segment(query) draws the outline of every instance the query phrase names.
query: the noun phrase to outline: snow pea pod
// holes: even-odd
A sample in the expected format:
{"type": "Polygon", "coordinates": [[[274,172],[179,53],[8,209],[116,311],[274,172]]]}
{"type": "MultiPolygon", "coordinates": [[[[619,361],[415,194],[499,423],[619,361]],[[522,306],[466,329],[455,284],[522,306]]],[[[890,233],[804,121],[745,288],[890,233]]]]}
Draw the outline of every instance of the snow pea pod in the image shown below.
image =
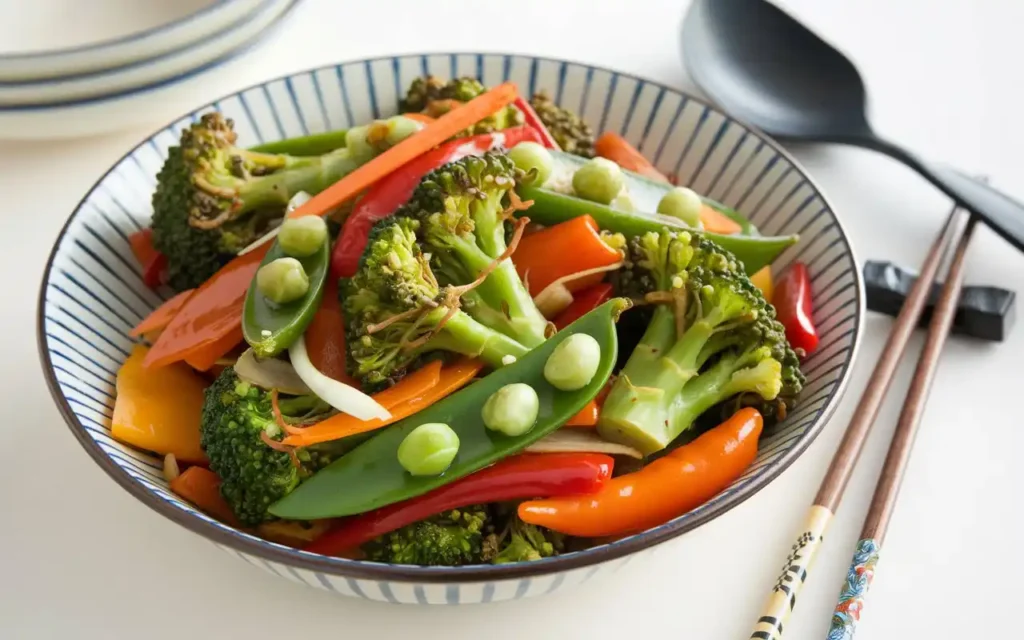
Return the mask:
{"type": "MultiPolygon", "coordinates": [[[[293,344],[305,331],[320,305],[324,290],[330,259],[329,242],[324,242],[317,252],[307,257],[297,258],[302,265],[309,279],[309,288],[304,296],[292,302],[278,304],[266,298],[258,289],[255,277],[251,283],[243,306],[242,326],[244,338],[252,347],[256,355],[263,358],[276,356],[293,344]]],[[[261,267],[279,258],[288,257],[276,240],[261,262],[261,267]]]]}
{"type": "Polygon", "coordinates": [[[322,470],[269,508],[269,512],[276,517],[302,520],[355,515],[418,496],[445,485],[520,451],[561,426],[601,391],[610,375],[617,358],[616,319],[629,305],[628,300],[614,299],[593,310],[517,360],[423,410],[382,430],[376,435],[322,470]],[[425,423],[445,423],[455,431],[460,441],[458,453],[446,471],[439,476],[412,476],[398,462],[397,449],[410,431],[425,423]],[[556,347],[569,337],[578,333],[591,335],[602,348],[598,371],[587,385],[576,391],[560,391],[545,380],[543,371],[548,358],[556,347]],[[534,388],[539,398],[539,411],[535,426],[524,435],[511,436],[486,428],[482,416],[483,405],[494,392],[513,382],[523,382],[534,388]]]}
{"type": "Polygon", "coordinates": [[[318,156],[345,147],[347,130],[342,130],[323,132],[300,137],[292,138],[266,143],[252,147],[251,150],[266,153],[286,154],[294,156],[318,156]]]}
{"type": "MultiPolygon", "coordinates": [[[[562,193],[534,186],[520,185],[516,190],[523,201],[533,201],[533,205],[521,214],[542,225],[552,225],[587,214],[592,216],[600,228],[629,236],[635,236],[650,232],[658,232],[665,228],[694,231],[678,219],[654,213],[627,212],[562,193]]],[[[749,276],[774,261],[781,252],[798,241],[798,235],[774,236],[744,235],[740,234],[728,235],[700,232],[706,237],[735,255],[744,265],[749,276]]]]}
{"type": "MultiPolygon", "coordinates": [[[[673,188],[671,184],[654,179],[623,168],[627,193],[638,211],[656,211],[659,202],[664,195],[673,188]]],[[[738,224],[742,235],[755,236],[761,235],[755,225],[741,213],[719,202],[704,196],[700,197],[704,203],[738,224]]],[[[571,173],[585,164],[587,160],[578,156],[558,151],[550,151],[557,164],[555,173],[571,173]]]]}

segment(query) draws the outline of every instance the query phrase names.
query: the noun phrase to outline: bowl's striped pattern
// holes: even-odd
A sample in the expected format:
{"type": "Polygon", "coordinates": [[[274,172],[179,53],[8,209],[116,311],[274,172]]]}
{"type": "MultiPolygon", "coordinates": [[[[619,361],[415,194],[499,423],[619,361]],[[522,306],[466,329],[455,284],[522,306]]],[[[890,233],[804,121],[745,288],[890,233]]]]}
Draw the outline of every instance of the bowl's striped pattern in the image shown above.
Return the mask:
{"type": "Polygon", "coordinates": [[[216,101],[169,125],[131,151],[99,181],[75,210],[57,242],[43,280],[39,308],[39,343],[42,362],[54,396],[75,436],[116,481],[152,507],[254,565],[293,581],[353,596],[392,602],[452,604],[504,600],[552,592],[629,562],[635,552],[682,533],[739,504],[774,478],[801,453],[824,425],[842,393],[857,348],[863,305],[862,288],[852,249],[837,217],[805,172],[773,142],[703,102],[662,85],[617,72],[564,61],[501,54],[438,54],[380,58],[336,65],[273,80],[216,101]],[[183,127],[212,107],[231,115],[243,143],[252,144],[356,124],[393,113],[404,88],[416,75],[476,75],[486,84],[515,80],[524,93],[542,89],[601,129],[620,132],[655,161],[659,168],[699,191],[749,215],[765,234],[800,232],[804,239],[780,259],[781,267],[797,259],[808,264],[813,279],[815,319],[821,335],[820,349],[804,363],[808,379],[802,402],[779,428],[764,438],[757,462],[740,480],[705,505],[661,527],[603,547],[533,563],[495,567],[435,568],[401,567],[315,556],[270,543],[221,525],[179,500],[166,489],[159,459],[116,443],[109,434],[116,371],[132,346],[126,332],[162,299],[146,288],[128,246],[128,235],[146,225],[155,174],[183,127]]]}

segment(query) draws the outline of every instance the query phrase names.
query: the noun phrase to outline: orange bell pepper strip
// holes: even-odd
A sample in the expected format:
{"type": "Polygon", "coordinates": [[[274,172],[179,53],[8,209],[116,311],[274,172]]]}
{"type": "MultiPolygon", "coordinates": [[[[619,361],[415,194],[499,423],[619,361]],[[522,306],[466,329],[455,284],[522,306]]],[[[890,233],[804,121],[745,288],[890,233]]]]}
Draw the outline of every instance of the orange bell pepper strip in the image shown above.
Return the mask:
{"type": "Polygon", "coordinates": [[[382,153],[315,196],[291,213],[291,217],[301,217],[309,215],[323,215],[329,212],[411,161],[487,117],[497,112],[512,102],[518,94],[515,84],[507,82],[493,88],[464,104],[457,106],[426,125],[423,129],[382,153]]]}
{"type": "Polygon", "coordinates": [[[232,260],[198,288],[163,331],[146,358],[145,367],[157,367],[187,359],[199,362],[213,362],[228,352],[238,341],[226,346],[230,340],[226,337],[240,331],[243,305],[250,285],[262,260],[272,243],[265,244],[232,260]]]}
{"type": "Polygon", "coordinates": [[[111,426],[111,435],[118,441],[163,455],[170,453],[180,460],[193,463],[205,463],[206,457],[200,446],[200,422],[206,384],[201,377],[184,365],[179,364],[154,371],[146,370],[142,364],[148,350],[144,345],[136,345],[118,372],[116,379],[116,397],[111,426]]]}
{"type": "Polygon", "coordinates": [[[162,330],[168,326],[175,316],[184,306],[195,290],[191,289],[181,292],[166,301],[158,307],[129,332],[130,337],[138,337],[153,334],[162,330]]]}
{"type": "Polygon", "coordinates": [[[523,502],[518,509],[518,515],[527,523],[546,527],[569,535],[585,537],[605,537],[638,532],[664,523],[689,511],[710,499],[738,478],[756,457],[758,440],[763,426],[762,416],[754,409],[745,407],[723,423],[636,472],[613,478],[597,494],[580,497],[569,497],[523,502]]]}
{"type": "Polygon", "coordinates": [[[564,426],[569,427],[593,427],[597,425],[600,406],[596,400],[591,400],[587,405],[565,423],[564,426]]]}
{"type": "Polygon", "coordinates": [[[188,501],[205,513],[228,525],[237,526],[238,522],[231,509],[219,491],[221,481],[215,473],[203,467],[194,466],[187,469],[176,478],[170,482],[170,488],[175,494],[188,501]]]}
{"type": "Polygon", "coordinates": [[[397,384],[373,395],[374,399],[385,408],[389,410],[397,406],[424,396],[440,383],[442,372],[442,364],[438,359],[428,363],[403,379],[397,384]]]}
{"type": "Polygon", "coordinates": [[[342,311],[338,295],[337,281],[333,278],[328,278],[320,307],[304,333],[308,355],[315,368],[326,376],[354,387],[358,387],[357,383],[347,372],[346,358],[345,327],[342,311]]]}
{"type": "Polygon", "coordinates": [[[201,350],[197,350],[187,355],[184,360],[188,365],[201,372],[209,372],[217,362],[227,355],[238,345],[242,343],[244,339],[242,330],[240,326],[231,330],[216,341],[210,343],[201,350]]]}
{"type": "Polygon", "coordinates": [[[612,132],[606,132],[595,141],[594,148],[595,154],[614,162],[622,168],[655,180],[663,182],[669,182],[668,178],[662,173],[634,147],[622,137],[612,132]]]}
{"type": "MultiPolygon", "coordinates": [[[[439,379],[436,384],[420,392],[397,404],[391,406],[383,405],[391,412],[391,418],[384,420],[378,419],[362,421],[346,414],[339,414],[313,425],[285,438],[282,442],[288,446],[304,447],[378,429],[410,416],[442,399],[470,382],[483,367],[483,363],[476,360],[462,360],[454,364],[441,369],[439,379]]],[[[407,383],[412,384],[412,379],[417,374],[412,374],[394,387],[373,396],[376,400],[383,394],[394,391],[407,383]]]]}
{"type": "MultiPolygon", "coordinates": [[[[622,261],[622,254],[604,242],[600,234],[600,229],[592,216],[584,215],[524,236],[519,242],[512,259],[521,278],[527,283],[532,296],[536,296],[553,282],[563,277],[591,269],[610,266],[622,261]]],[[[598,273],[565,283],[570,292],[579,291],[600,282],[605,274],[598,273]]]]}

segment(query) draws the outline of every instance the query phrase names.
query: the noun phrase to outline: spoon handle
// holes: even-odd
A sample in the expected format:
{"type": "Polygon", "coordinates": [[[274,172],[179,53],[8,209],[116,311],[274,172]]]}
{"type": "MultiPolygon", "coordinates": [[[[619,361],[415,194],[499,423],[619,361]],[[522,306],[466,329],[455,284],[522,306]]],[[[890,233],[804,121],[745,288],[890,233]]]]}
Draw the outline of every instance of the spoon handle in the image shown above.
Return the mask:
{"type": "Polygon", "coordinates": [[[962,207],[975,214],[989,226],[1019,250],[1024,251],[1024,205],[985,183],[950,167],[934,164],[924,161],[905,149],[885,140],[872,137],[864,141],[865,145],[902,162],[916,171],[953,199],[962,207]]]}

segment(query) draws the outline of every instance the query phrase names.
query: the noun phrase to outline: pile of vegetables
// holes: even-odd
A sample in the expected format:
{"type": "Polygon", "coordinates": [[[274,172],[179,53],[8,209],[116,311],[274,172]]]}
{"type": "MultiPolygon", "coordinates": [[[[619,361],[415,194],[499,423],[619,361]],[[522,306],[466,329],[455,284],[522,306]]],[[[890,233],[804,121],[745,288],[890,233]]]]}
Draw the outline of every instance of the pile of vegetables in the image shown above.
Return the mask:
{"type": "Polygon", "coordinates": [[[473,79],[416,80],[401,103],[402,115],[352,128],[243,150],[228,119],[209,112],[184,131],[158,176],[152,226],[130,239],[148,284],[177,292],[134,329],[141,341],[119,371],[112,434],[126,444],[162,455],[171,490],[215,519],[276,542],[318,553],[392,563],[445,566],[526,561],[566,553],[667,522],[708,500],[740,476],[754,459],[764,423],[783,419],[804,386],[799,360],[817,346],[806,268],[795,263],[774,282],[770,264],[796,237],[764,237],[742,215],[670,181],[613,132],[596,137],[585,123],[541,94],[525,100],[509,83],[489,90],[473,79]]]}

